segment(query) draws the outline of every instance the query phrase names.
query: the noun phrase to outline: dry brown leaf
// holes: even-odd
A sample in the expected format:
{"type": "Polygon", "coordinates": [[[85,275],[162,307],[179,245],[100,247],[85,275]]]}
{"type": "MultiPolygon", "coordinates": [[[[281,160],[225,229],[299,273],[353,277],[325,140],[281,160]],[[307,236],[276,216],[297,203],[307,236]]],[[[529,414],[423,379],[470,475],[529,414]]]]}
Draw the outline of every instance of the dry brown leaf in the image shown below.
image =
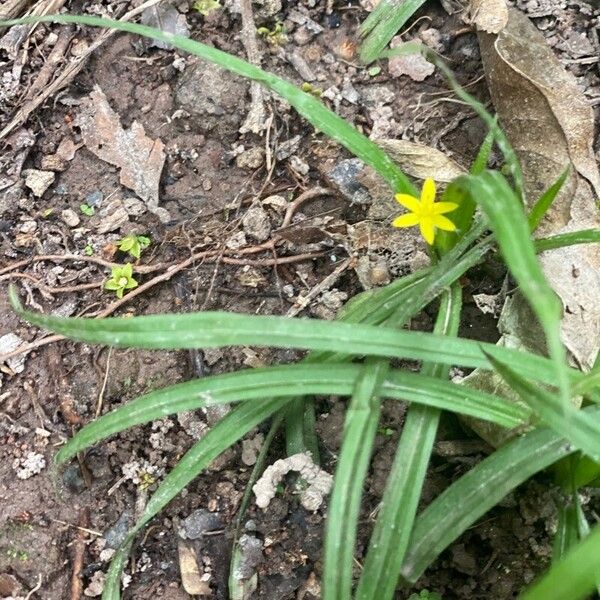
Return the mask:
{"type": "Polygon", "coordinates": [[[191,595],[196,595],[209,596],[213,594],[208,583],[201,578],[200,570],[198,564],[196,552],[192,545],[182,539],[178,539],[178,553],[180,570],[182,586],[187,593],[191,595]]]}
{"type": "Polygon", "coordinates": [[[134,191],[164,223],[170,220],[169,214],[165,209],[158,206],[160,177],[165,160],[164,143],[159,139],[153,140],[146,136],[143,126],[135,120],[129,129],[124,129],[117,114],[111,108],[104,93],[97,85],[90,95],[90,99],[84,105],[76,123],[81,128],[82,138],[87,148],[99,158],[120,168],[120,181],[122,185],[134,191]]]}
{"type": "Polygon", "coordinates": [[[497,34],[506,26],[508,19],[508,9],[505,0],[472,0],[469,7],[466,21],[475,25],[477,29],[492,34],[497,34]]]}
{"type": "MultiPolygon", "coordinates": [[[[600,177],[592,149],[594,125],[592,109],[586,102],[573,76],[565,70],[534,25],[517,9],[510,9],[507,25],[498,36],[479,33],[481,52],[489,88],[500,122],[521,162],[529,206],[571,164],[574,170],[535,234],[545,236],[598,227],[600,223],[596,202],[600,189],[600,177]]],[[[573,363],[584,370],[591,368],[597,355],[600,335],[600,255],[597,244],[576,246],[548,251],[539,256],[544,273],[563,304],[561,336],[573,363]]],[[[504,307],[499,326],[502,336],[499,344],[515,348],[522,348],[545,353],[544,335],[526,304],[517,294],[504,307]]],[[[469,384],[510,396],[510,392],[492,374],[476,372],[467,378],[469,384]]],[[[498,428],[478,423],[473,426],[481,436],[496,445],[504,439],[498,428]]]]}

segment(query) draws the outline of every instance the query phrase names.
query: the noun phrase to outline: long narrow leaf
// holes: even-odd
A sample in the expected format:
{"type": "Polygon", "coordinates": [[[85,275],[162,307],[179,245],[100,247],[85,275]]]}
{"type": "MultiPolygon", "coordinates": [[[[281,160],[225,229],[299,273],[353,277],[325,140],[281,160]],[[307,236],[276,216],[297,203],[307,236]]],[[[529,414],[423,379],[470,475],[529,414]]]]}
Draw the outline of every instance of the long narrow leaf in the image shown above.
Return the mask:
{"type": "Polygon", "coordinates": [[[365,64],[372,62],[378,58],[385,47],[412,15],[424,4],[425,0],[382,0],[361,26],[361,35],[366,36],[360,50],[360,60],[365,64]]]}
{"type": "MultiPolygon", "coordinates": [[[[412,404],[408,410],[394,461],[388,478],[381,505],[355,596],[355,600],[387,600],[393,596],[401,566],[407,549],[439,421],[440,409],[412,404]]],[[[460,322],[461,290],[459,285],[455,285],[442,299],[434,331],[442,335],[456,336],[460,322]]],[[[449,366],[426,363],[421,371],[424,375],[447,379],[449,366]]]]}
{"type": "Polygon", "coordinates": [[[495,359],[492,354],[490,359],[495,369],[500,375],[519,395],[524,402],[529,405],[539,418],[543,422],[596,461],[600,461],[600,424],[589,418],[570,404],[564,405],[559,398],[522,378],[500,360],[495,359]]]}
{"type": "MultiPolygon", "coordinates": [[[[19,303],[16,289],[11,287],[9,293],[14,309],[26,321],[87,343],[101,343],[124,347],[136,347],[152,349],[178,349],[248,345],[295,348],[336,352],[346,355],[368,355],[423,360],[475,368],[491,368],[485,352],[490,351],[498,358],[527,378],[544,381],[552,380],[555,376],[555,365],[549,359],[530,353],[463,339],[454,339],[423,332],[399,331],[367,325],[306,319],[288,319],[283,317],[247,315],[221,312],[207,312],[122,318],[91,319],[48,316],[23,310],[19,303]]],[[[571,368],[569,372],[575,382],[584,376],[571,368]]]]}
{"type": "Polygon", "coordinates": [[[558,178],[542,195],[534,204],[529,213],[528,220],[530,231],[534,232],[556,198],[571,171],[570,165],[564,171],[558,178]]]}
{"type": "Polygon", "coordinates": [[[15,20],[0,22],[0,26],[6,26],[40,22],[73,23],[115,29],[166,42],[174,47],[199,57],[241,76],[258,82],[281,96],[317,129],[344,146],[352,153],[374,168],[389,184],[393,191],[414,194],[415,190],[411,182],[384,151],[345,120],[326,107],[321,101],[286,81],[251,64],[235,56],[180,35],[164,32],[159,29],[128,22],[117,21],[85,15],[53,15],[41,17],[28,17],[15,20]]]}
{"type": "Polygon", "coordinates": [[[521,291],[536,315],[545,333],[548,348],[555,366],[555,375],[564,405],[568,404],[570,398],[569,383],[566,367],[566,355],[560,336],[560,324],[562,316],[562,304],[548,283],[537,260],[526,217],[521,203],[500,172],[486,171],[478,176],[466,176],[459,178],[458,183],[464,186],[487,215],[508,268],[519,285],[521,291]]]}
{"type": "MultiPolygon", "coordinates": [[[[553,430],[544,428],[535,430],[511,441],[488,457],[455,482],[434,500],[417,518],[401,573],[407,581],[414,583],[445,548],[511,491],[530,477],[560,459],[577,450],[553,430]]],[[[600,425],[600,407],[594,406],[583,410],[584,415],[600,425]]]]}
{"type": "Polygon", "coordinates": [[[352,589],[352,576],[357,526],[364,483],[380,416],[380,392],[389,364],[380,358],[367,363],[357,377],[354,392],[346,414],[342,446],[335,474],[335,481],[329,505],[324,553],[323,600],[350,600],[352,589]]]}
{"type": "MultiPolygon", "coordinates": [[[[79,451],[115,433],[168,415],[214,405],[239,401],[247,401],[257,405],[268,404],[271,400],[264,400],[270,396],[288,399],[292,396],[312,394],[332,394],[350,396],[361,367],[355,364],[302,364],[252,369],[194,380],[148,393],[106,414],[82,428],[57,454],[56,461],[62,463],[76,455],[79,451]]],[[[526,422],[531,413],[527,409],[517,404],[489,394],[435,378],[399,370],[392,370],[386,376],[381,392],[384,397],[419,403],[444,409],[491,421],[506,427],[513,427],[526,422]]]]}
{"type": "Polygon", "coordinates": [[[558,248],[579,244],[596,243],[600,243],[600,229],[590,229],[562,234],[537,239],[533,242],[537,253],[558,248]]]}

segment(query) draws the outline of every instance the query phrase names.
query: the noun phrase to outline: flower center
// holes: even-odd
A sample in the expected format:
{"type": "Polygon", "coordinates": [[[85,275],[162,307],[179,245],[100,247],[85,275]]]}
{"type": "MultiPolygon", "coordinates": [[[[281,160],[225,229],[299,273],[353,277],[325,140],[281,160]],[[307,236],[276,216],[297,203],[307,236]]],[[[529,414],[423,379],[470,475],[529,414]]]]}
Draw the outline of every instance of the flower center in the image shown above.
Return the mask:
{"type": "Polygon", "coordinates": [[[125,287],[128,283],[128,278],[123,276],[118,279],[118,282],[117,282],[120,287],[125,287]]]}

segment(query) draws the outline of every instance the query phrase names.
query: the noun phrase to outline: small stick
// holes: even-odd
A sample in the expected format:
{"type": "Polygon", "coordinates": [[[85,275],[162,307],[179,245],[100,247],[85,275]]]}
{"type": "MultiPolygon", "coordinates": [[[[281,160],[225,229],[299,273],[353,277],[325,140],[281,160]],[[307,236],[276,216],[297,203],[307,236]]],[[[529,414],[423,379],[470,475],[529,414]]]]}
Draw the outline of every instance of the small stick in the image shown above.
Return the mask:
{"type": "Polygon", "coordinates": [[[89,527],[89,510],[87,507],[80,510],[77,535],[73,545],[73,567],[71,579],[71,593],[70,600],[81,600],[83,593],[83,587],[82,576],[86,543],[86,534],[84,528],[89,527]]]}

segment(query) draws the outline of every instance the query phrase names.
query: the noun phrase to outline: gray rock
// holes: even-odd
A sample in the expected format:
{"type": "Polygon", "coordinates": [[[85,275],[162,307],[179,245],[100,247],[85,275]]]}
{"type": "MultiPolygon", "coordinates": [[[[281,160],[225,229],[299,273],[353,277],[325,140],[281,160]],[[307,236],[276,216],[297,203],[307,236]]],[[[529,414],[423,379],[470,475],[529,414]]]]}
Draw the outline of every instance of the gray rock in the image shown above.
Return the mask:
{"type": "Polygon", "coordinates": [[[75,211],[69,208],[61,211],[61,218],[64,223],[69,227],[73,228],[78,226],[81,222],[80,218],[75,211]]]}
{"type": "Polygon", "coordinates": [[[201,132],[216,132],[219,137],[229,137],[236,135],[245,115],[244,102],[249,85],[242,79],[206,62],[191,64],[181,76],[175,92],[175,100],[178,106],[194,117],[194,123],[201,132]]]}
{"type": "Polygon", "coordinates": [[[248,579],[253,576],[256,571],[256,567],[263,561],[263,545],[262,541],[255,537],[244,533],[239,539],[240,555],[240,559],[232,574],[235,579],[240,580],[248,579]]]}
{"type": "Polygon", "coordinates": [[[184,539],[190,539],[194,540],[202,538],[206,532],[214,531],[223,528],[223,523],[220,514],[215,512],[211,512],[203,509],[197,509],[187,517],[181,521],[179,534],[184,539]]]}
{"type": "Polygon", "coordinates": [[[133,512],[129,509],[125,509],[117,521],[103,534],[106,541],[106,547],[116,549],[119,547],[125,538],[132,523],[133,519],[133,512]]]}
{"type": "Polygon", "coordinates": [[[55,177],[55,173],[51,171],[45,171],[34,169],[28,169],[23,171],[25,178],[25,184],[33,193],[37,197],[41,197],[54,181],[55,177]]]}
{"type": "Polygon", "coordinates": [[[129,216],[120,199],[117,199],[112,201],[104,208],[100,211],[101,222],[98,228],[98,233],[103,234],[114,231],[124,225],[129,221],[129,216]]]}
{"type": "Polygon", "coordinates": [[[364,168],[364,163],[359,159],[348,159],[340,162],[326,175],[332,185],[334,185],[342,194],[346,198],[353,204],[368,204],[372,201],[367,188],[362,185],[357,178],[364,168]]]}
{"type": "Polygon", "coordinates": [[[264,164],[265,156],[265,151],[263,147],[259,146],[254,147],[244,151],[236,157],[236,165],[241,168],[252,170],[259,168],[264,164]]]}
{"type": "Polygon", "coordinates": [[[249,208],[243,218],[242,223],[244,231],[248,236],[259,242],[265,242],[270,236],[272,227],[271,222],[267,213],[260,205],[256,204],[249,208]]]}

